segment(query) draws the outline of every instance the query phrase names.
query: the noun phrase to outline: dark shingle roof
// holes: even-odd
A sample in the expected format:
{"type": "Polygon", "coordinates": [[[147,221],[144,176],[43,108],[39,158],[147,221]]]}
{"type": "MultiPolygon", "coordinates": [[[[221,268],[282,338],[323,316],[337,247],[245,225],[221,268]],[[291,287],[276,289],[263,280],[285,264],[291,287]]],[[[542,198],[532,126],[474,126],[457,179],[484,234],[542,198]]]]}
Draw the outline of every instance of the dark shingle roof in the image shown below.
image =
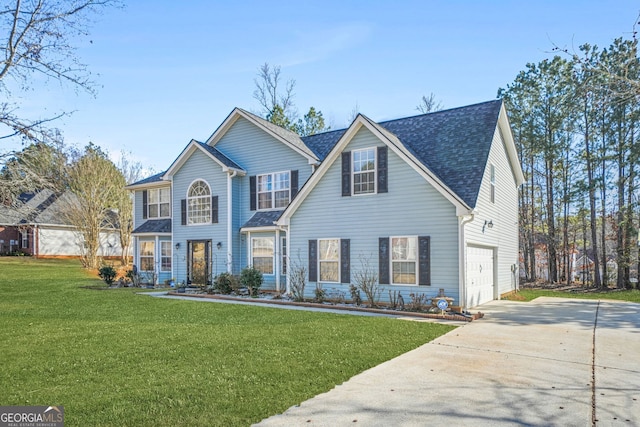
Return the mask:
{"type": "Polygon", "coordinates": [[[275,221],[277,221],[283,212],[283,210],[279,210],[275,211],[260,211],[255,213],[241,228],[251,228],[258,227],[273,226],[275,221]]]}
{"type": "Polygon", "coordinates": [[[338,130],[304,137],[302,139],[307,146],[312,150],[321,161],[323,161],[331,150],[346,131],[345,129],[338,130]]]}
{"type": "Polygon", "coordinates": [[[471,207],[475,206],[482,178],[486,165],[491,145],[498,121],[502,100],[495,100],[484,103],[407,118],[383,122],[379,124],[397,136],[405,147],[457,194],[471,207]]]}
{"type": "Polygon", "coordinates": [[[171,233],[171,218],[166,219],[148,220],[133,231],[134,234],[141,233],[171,233]]]}
{"type": "Polygon", "coordinates": [[[162,182],[162,176],[164,175],[165,171],[158,173],[146,178],[131,184],[129,185],[136,185],[147,184],[157,182],[162,182]]]}
{"type": "MultiPolygon", "coordinates": [[[[502,101],[494,100],[478,104],[383,122],[377,124],[394,134],[408,150],[466,203],[471,207],[475,206],[481,182],[497,123],[502,101]]],[[[347,130],[338,130],[302,138],[304,142],[323,160],[347,130]]]]}
{"type": "Polygon", "coordinates": [[[208,145],[197,141],[199,145],[213,156],[226,166],[240,170],[244,169],[236,163],[214,147],[208,145]]]}

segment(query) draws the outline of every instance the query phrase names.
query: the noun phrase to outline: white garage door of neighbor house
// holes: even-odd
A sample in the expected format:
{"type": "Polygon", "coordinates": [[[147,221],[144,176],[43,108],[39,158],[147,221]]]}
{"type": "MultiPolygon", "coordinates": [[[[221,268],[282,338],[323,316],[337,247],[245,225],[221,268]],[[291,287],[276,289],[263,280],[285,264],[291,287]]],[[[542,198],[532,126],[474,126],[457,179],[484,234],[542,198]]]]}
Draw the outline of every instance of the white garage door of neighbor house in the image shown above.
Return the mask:
{"type": "Polygon", "coordinates": [[[494,270],[493,249],[469,246],[467,248],[467,307],[473,307],[494,299],[494,270]]]}

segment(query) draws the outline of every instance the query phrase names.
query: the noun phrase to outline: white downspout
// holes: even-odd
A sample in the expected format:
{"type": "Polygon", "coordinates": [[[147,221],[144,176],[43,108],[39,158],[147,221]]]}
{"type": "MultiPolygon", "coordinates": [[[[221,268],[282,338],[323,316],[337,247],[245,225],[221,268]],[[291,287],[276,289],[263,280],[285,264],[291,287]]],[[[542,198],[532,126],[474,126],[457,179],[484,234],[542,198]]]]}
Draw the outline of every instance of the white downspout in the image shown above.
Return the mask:
{"type": "Polygon", "coordinates": [[[274,249],[275,259],[275,280],[276,292],[280,293],[280,279],[281,279],[280,275],[281,271],[280,264],[280,230],[276,228],[275,235],[274,249]]]}
{"type": "Polygon", "coordinates": [[[466,250],[465,227],[466,224],[474,220],[474,212],[469,215],[458,216],[460,221],[459,228],[459,291],[460,299],[459,304],[465,311],[466,309],[466,259],[466,250]]]}
{"type": "Polygon", "coordinates": [[[233,198],[232,197],[232,179],[237,175],[237,171],[233,171],[232,173],[228,174],[227,185],[227,249],[227,267],[226,271],[229,273],[232,273],[233,250],[232,235],[232,216],[233,212],[232,205],[233,198]]]}

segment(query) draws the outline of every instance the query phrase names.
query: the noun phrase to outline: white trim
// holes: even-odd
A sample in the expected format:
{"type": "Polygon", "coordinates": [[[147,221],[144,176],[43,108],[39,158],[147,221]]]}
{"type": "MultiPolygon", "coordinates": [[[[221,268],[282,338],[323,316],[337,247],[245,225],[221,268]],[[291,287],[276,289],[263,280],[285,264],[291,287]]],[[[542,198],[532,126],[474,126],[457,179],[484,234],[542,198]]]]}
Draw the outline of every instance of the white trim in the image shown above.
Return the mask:
{"type": "Polygon", "coordinates": [[[233,196],[233,179],[237,174],[236,170],[227,175],[227,235],[226,250],[227,254],[226,271],[231,274],[232,273],[233,259],[233,196]]]}
{"type": "Polygon", "coordinates": [[[392,134],[373,122],[365,116],[359,114],[330,152],[315,172],[302,187],[296,196],[283,213],[277,222],[278,225],[286,225],[289,219],[295,212],[317,184],[336,161],[352,139],[363,126],[367,129],[416,171],[440,193],[456,207],[457,215],[467,214],[471,212],[471,208],[406,149],[402,143],[392,134]]]}
{"type": "Polygon", "coordinates": [[[282,171],[270,172],[258,174],[255,175],[256,179],[256,212],[261,212],[281,210],[285,209],[291,201],[291,174],[292,170],[284,170],[282,171]],[[276,200],[275,195],[276,191],[286,191],[284,190],[275,190],[275,174],[284,174],[288,174],[288,180],[289,184],[287,188],[288,194],[288,199],[287,206],[281,207],[275,207],[276,200]],[[270,176],[272,177],[272,188],[269,192],[263,191],[262,194],[266,193],[270,193],[272,197],[271,202],[271,207],[267,208],[260,208],[259,203],[260,198],[259,197],[260,193],[259,188],[259,177],[270,176]]]}
{"type": "Polygon", "coordinates": [[[316,263],[317,262],[317,283],[324,284],[322,283],[333,284],[340,284],[341,282],[341,238],[317,238],[317,247],[316,251],[317,255],[316,263]],[[320,241],[338,241],[337,246],[338,256],[336,261],[330,261],[328,260],[324,262],[337,262],[337,281],[330,281],[322,280],[321,275],[320,241]]]}
{"type": "Polygon", "coordinates": [[[516,181],[516,186],[518,187],[524,183],[524,175],[520,163],[511,128],[509,122],[505,106],[503,101],[498,118],[498,127],[507,151],[510,165],[516,181]]]}
{"type": "Polygon", "coordinates": [[[304,151],[298,146],[292,143],[271,129],[261,122],[261,119],[241,109],[236,107],[227,117],[214,133],[209,137],[205,143],[214,147],[240,117],[241,117],[253,124],[290,148],[307,159],[309,164],[318,164],[319,160],[296,134],[292,133],[292,137],[298,138],[300,145],[306,147],[309,152],[304,151]]]}
{"type": "Polygon", "coordinates": [[[212,223],[212,208],[213,208],[211,199],[213,194],[211,186],[205,179],[201,178],[196,178],[187,186],[186,197],[186,204],[185,208],[186,220],[186,226],[195,226],[208,225],[212,223]],[[194,183],[198,182],[201,181],[205,183],[208,189],[209,193],[207,196],[201,196],[191,197],[192,199],[199,198],[203,198],[208,197],[209,205],[209,217],[208,221],[193,223],[190,222],[190,215],[189,202],[190,198],[189,193],[194,183]]]}
{"type": "MultiPolygon", "coordinates": [[[[250,263],[248,264],[255,268],[256,268],[253,262],[253,241],[256,239],[269,239],[273,242],[272,267],[272,273],[261,273],[264,275],[271,276],[277,273],[275,269],[276,267],[276,260],[275,262],[276,254],[276,249],[275,247],[276,243],[275,236],[257,236],[251,238],[249,244],[250,251],[249,256],[250,263]]],[[[267,257],[262,257],[265,258],[267,257]]]]}
{"type": "MultiPolygon", "coordinates": [[[[389,236],[389,279],[389,286],[420,286],[420,270],[419,247],[420,243],[419,236],[415,235],[399,235],[395,236],[389,236]],[[401,238],[412,239],[415,241],[415,253],[414,251],[415,258],[414,262],[415,268],[415,283],[394,283],[393,276],[393,239],[403,239],[401,238]]],[[[412,262],[407,260],[403,261],[399,260],[398,262],[412,262]]]]}
{"type": "MultiPolygon", "coordinates": [[[[168,219],[172,218],[173,199],[172,194],[172,189],[170,185],[168,186],[160,186],[153,188],[149,188],[142,191],[147,191],[147,205],[146,220],[151,220],[168,219]],[[159,208],[162,203],[158,202],[153,204],[158,206],[158,217],[151,217],[149,214],[149,208],[151,204],[149,201],[151,191],[158,191],[158,201],[160,198],[160,190],[169,189],[169,216],[161,216],[160,213],[161,209],[159,208]]],[[[144,211],[143,214],[144,217],[144,211]]]]}
{"type": "Polygon", "coordinates": [[[196,140],[192,139],[190,142],[172,164],[162,177],[163,181],[171,180],[173,176],[186,162],[193,154],[197,150],[199,150],[221,167],[223,172],[235,171],[239,174],[244,175],[247,173],[243,170],[227,166],[205,149],[196,140]]]}
{"type": "MultiPolygon", "coordinates": [[[[350,160],[350,181],[351,196],[355,197],[366,196],[377,194],[378,190],[377,186],[378,176],[378,153],[377,146],[372,146],[359,149],[355,149],[351,151],[350,160]],[[355,169],[355,158],[354,154],[357,152],[364,152],[373,151],[374,155],[373,184],[373,191],[368,192],[355,193],[355,178],[356,174],[355,169]]],[[[357,172],[357,174],[362,175],[367,173],[371,173],[371,171],[367,171],[365,172],[357,172]]]]}

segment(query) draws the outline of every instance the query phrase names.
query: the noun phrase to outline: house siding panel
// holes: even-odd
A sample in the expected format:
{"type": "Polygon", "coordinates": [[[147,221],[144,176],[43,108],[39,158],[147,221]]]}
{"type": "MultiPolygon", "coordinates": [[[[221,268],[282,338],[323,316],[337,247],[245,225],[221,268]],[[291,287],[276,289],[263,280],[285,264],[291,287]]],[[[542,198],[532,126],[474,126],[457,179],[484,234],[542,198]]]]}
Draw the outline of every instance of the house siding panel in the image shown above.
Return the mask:
{"type": "Polygon", "coordinates": [[[196,180],[201,179],[207,182],[210,187],[213,196],[219,196],[218,205],[219,211],[218,215],[219,223],[215,224],[183,225],[178,220],[173,220],[173,244],[180,243],[181,247],[178,251],[174,251],[174,275],[179,283],[187,279],[187,240],[212,240],[212,257],[211,274],[214,276],[226,270],[226,245],[219,251],[216,246],[217,242],[226,242],[227,230],[227,175],[218,164],[198,149],[173,176],[172,208],[173,218],[181,218],[181,205],[179,201],[186,198],[189,186],[196,180]]]}
{"type": "MultiPolygon", "coordinates": [[[[343,197],[341,189],[342,175],[340,157],[330,166],[325,175],[291,218],[292,245],[291,250],[292,259],[308,260],[308,240],[323,238],[337,238],[350,239],[352,282],[354,271],[361,270],[365,262],[376,275],[378,271],[378,246],[380,237],[399,236],[431,236],[431,286],[385,286],[386,289],[401,291],[407,302],[410,293],[426,293],[429,297],[435,296],[440,288],[444,288],[447,295],[458,300],[458,229],[455,207],[431,186],[390,148],[388,154],[388,193],[343,197]]],[[[383,146],[382,142],[363,127],[349,143],[344,151],[375,146],[383,146]]],[[[348,295],[348,285],[326,284],[325,288],[338,288],[348,295]]],[[[310,283],[306,291],[312,293],[316,283],[310,283]]],[[[382,294],[382,300],[389,298],[386,290],[382,294]]]]}
{"type": "Polygon", "coordinates": [[[511,266],[518,263],[518,189],[511,166],[509,162],[503,138],[498,127],[494,135],[476,206],[477,214],[472,222],[466,225],[465,234],[467,245],[481,246],[494,248],[494,258],[495,270],[494,275],[495,297],[514,289],[518,273],[514,275],[511,270],[511,266]],[[491,202],[491,164],[495,166],[496,181],[495,202],[491,202]],[[493,221],[493,227],[481,231],[485,221],[493,221]]]}

